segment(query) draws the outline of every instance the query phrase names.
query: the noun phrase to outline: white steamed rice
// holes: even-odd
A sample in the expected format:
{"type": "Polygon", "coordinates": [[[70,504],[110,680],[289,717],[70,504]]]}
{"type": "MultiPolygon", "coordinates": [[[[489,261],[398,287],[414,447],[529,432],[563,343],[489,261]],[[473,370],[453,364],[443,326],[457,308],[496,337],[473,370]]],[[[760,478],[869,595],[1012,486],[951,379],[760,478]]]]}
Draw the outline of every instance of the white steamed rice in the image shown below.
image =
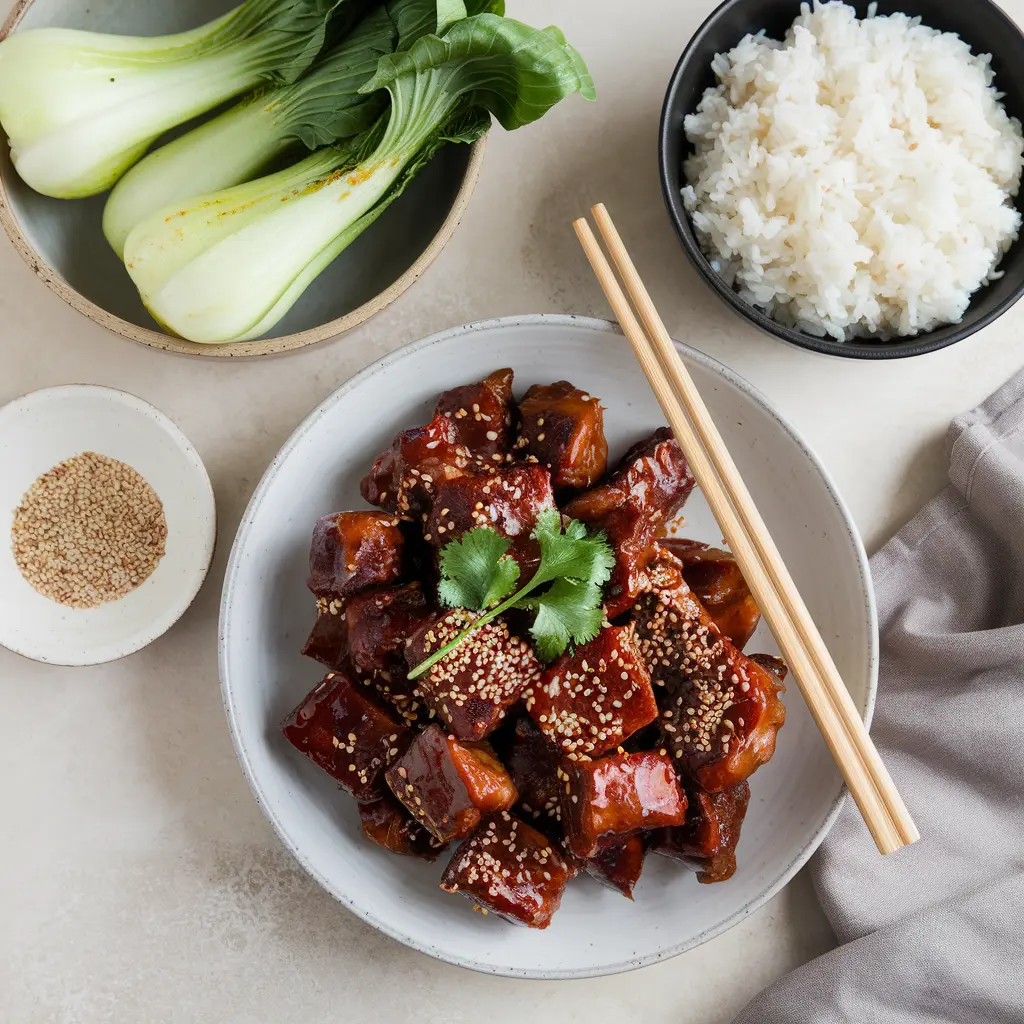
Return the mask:
{"type": "Polygon", "coordinates": [[[696,151],[686,162],[683,196],[702,244],[717,270],[743,297],[782,323],[842,341],[859,335],[910,335],[961,319],[973,292],[998,275],[997,263],[1017,236],[1021,220],[1011,201],[1020,184],[1024,146],[1019,120],[1008,116],[995,89],[988,56],[975,56],[957,35],[935,31],[902,14],[858,20],[850,5],[816,2],[812,10],[806,2],[783,42],[749,34],[730,53],[717,55],[712,65],[720,84],[706,91],[697,111],[685,119],[685,130],[696,151]]]}

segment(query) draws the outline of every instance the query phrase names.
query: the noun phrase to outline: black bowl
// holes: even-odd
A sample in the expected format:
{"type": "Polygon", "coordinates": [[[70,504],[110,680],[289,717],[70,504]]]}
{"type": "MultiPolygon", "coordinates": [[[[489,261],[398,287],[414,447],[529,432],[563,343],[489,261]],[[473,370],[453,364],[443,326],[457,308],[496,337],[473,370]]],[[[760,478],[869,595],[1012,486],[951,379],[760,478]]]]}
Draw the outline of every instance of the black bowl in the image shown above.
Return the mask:
{"type": "MultiPolygon", "coordinates": [[[[1024,238],[1014,243],[999,265],[1003,276],[976,292],[961,322],[910,337],[885,341],[862,340],[843,342],[817,337],[779,324],[745,301],[715,272],[701,250],[680,193],[684,183],[682,166],[691,149],[683,130],[683,118],[695,110],[705,90],[716,83],[710,64],[715,54],[731,50],[745,34],[765,29],[769,37],[781,39],[799,13],[799,0],[726,0],[703,24],[689,43],[673,74],[661,115],[659,153],[662,188],[673,221],[687,254],[703,278],[740,315],[773,336],[802,347],[824,353],[852,358],[889,359],[924,354],[954,344],[986,326],[1012,306],[1024,292],[1024,238]]],[[[1010,115],[1024,120],[1024,36],[1006,14],[989,0],[878,0],[879,15],[900,12],[919,17],[930,27],[959,34],[976,53],[991,53],[996,87],[1005,94],[1003,101],[1010,115]]],[[[862,18],[867,14],[868,0],[847,0],[862,18]]],[[[1024,212],[1024,196],[1018,194],[1015,205],[1024,212]]]]}

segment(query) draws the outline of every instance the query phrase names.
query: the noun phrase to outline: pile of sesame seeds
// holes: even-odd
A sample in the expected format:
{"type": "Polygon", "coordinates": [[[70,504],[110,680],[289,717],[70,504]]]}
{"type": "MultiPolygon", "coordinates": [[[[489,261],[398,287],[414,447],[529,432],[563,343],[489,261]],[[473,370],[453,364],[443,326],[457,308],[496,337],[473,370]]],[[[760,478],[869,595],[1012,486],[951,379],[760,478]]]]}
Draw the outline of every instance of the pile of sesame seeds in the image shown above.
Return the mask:
{"type": "Polygon", "coordinates": [[[316,597],[316,608],[318,615],[323,615],[340,616],[343,620],[345,616],[344,609],[344,603],[342,599],[333,597],[316,597]]]}
{"type": "Polygon", "coordinates": [[[155,570],[166,550],[167,526],[162,503],[154,490],[137,471],[123,462],[92,452],[83,452],[55,466],[32,483],[15,512],[11,535],[14,558],[23,577],[37,592],[65,606],[87,609],[121,598],[143,583],[155,570]]]}

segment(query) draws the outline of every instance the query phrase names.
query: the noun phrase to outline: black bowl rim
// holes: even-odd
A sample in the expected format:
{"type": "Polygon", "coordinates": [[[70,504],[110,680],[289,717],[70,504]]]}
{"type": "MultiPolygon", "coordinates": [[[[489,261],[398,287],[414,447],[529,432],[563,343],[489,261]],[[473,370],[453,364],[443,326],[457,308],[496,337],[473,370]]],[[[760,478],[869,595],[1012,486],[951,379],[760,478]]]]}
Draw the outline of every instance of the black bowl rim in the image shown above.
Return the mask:
{"type": "MultiPolygon", "coordinates": [[[[828,355],[846,358],[884,360],[910,357],[937,351],[964,340],[998,319],[1024,295],[1024,277],[1013,291],[995,308],[968,323],[941,328],[942,336],[936,338],[933,331],[901,341],[877,342],[872,344],[857,342],[841,342],[813,336],[778,323],[739,297],[713,269],[700,247],[678,189],[673,184],[673,174],[679,174],[679,169],[670,167],[667,155],[670,133],[670,119],[679,104],[677,96],[682,76],[700,44],[717,21],[728,11],[753,0],[724,0],[710,14],[691,37],[673,71],[662,107],[659,125],[659,171],[663,195],[671,219],[687,255],[701,276],[734,311],[766,333],[795,346],[828,355]]],[[[1004,22],[1008,31],[1024,37],[1023,32],[999,5],[990,0],[976,0],[992,9],[1004,22]]]]}

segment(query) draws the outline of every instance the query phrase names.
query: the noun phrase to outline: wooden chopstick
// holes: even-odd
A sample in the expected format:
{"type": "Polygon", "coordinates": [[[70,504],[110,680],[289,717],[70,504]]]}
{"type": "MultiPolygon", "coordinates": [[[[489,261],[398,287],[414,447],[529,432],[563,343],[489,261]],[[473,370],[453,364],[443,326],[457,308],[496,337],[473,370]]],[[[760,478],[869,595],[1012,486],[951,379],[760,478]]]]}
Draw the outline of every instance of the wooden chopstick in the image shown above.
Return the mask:
{"type": "MultiPolygon", "coordinates": [[[[879,769],[889,778],[847,693],[845,702],[834,702],[829,687],[779,592],[782,585],[772,578],[722,482],[733,482],[726,472],[720,477],[686,414],[683,395],[677,395],[657,353],[641,327],[588,223],[580,218],[574,226],[592,266],[687,458],[745,578],[804,694],[806,702],[847,783],[877,845],[886,854],[917,838],[898,827],[896,813],[891,811],[886,798],[901,802],[889,779],[889,792],[877,774],[879,769]]],[[[804,613],[811,630],[817,632],[804,607],[804,613]]],[[[715,430],[704,409],[706,421],[715,430]]]]}
{"type": "Polygon", "coordinates": [[[920,837],[916,827],[861,719],[827,648],[702,399],[682,361],[603,203],[592,208],[601,235],[631,299],[702,445],[714,468],[717,479],[727,483],[726,491],[747,535],[752,542],[806,648],[851,739],[874,782],[904,844],[914,843],[920,837]]]}

